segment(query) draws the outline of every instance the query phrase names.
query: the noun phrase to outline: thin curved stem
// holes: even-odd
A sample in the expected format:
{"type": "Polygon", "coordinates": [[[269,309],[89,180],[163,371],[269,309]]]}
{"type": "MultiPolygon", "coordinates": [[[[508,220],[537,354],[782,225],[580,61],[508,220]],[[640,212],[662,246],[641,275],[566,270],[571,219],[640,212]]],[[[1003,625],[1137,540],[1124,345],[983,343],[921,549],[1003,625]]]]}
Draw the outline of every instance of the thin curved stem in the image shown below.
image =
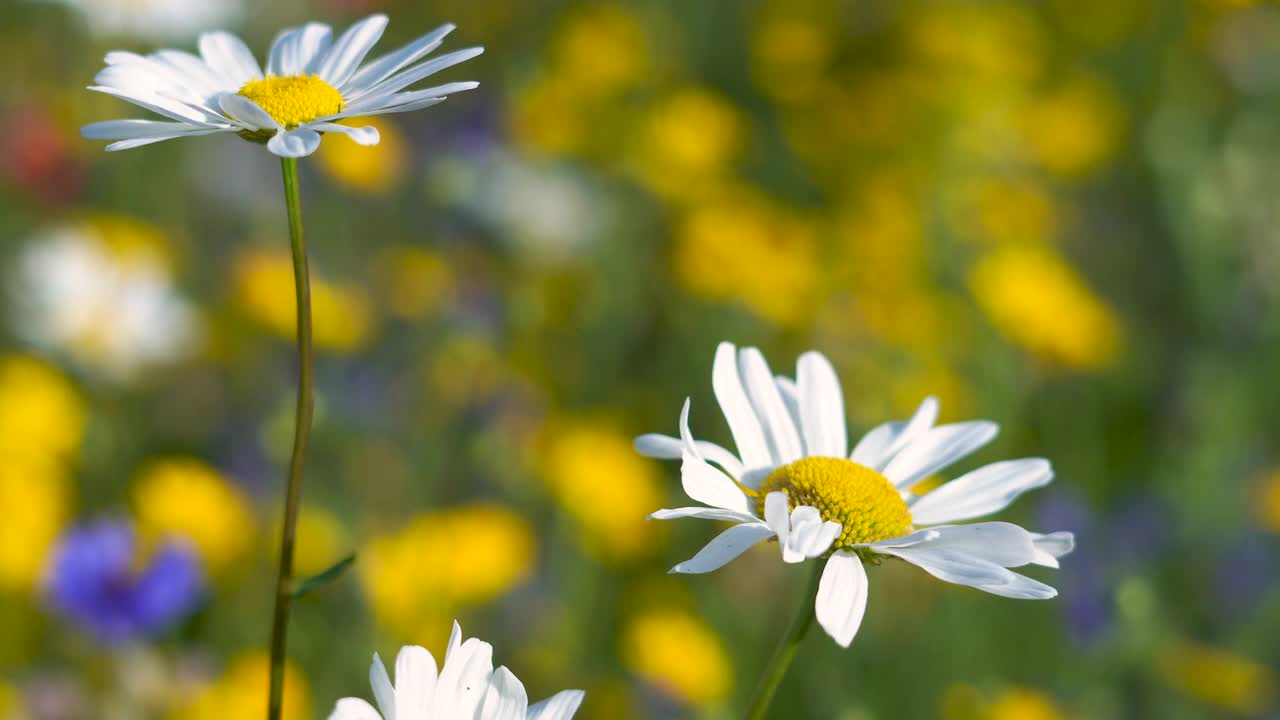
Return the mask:
{"type": "Polygon", "coordinates": [[[814,561],[810,579],[794,616],[788,628],[782,637],[768,665],[760,678],[751,704],[746,716],[748,720],[763,720],[768,710],[772,700],[814,619],[814,603],[821,574],[822,563],[814,561]]]}
{"type": "Polygon", "coordinates": [[[293,448],[286,485],[278,570],[270,644],[270,676],[268,706],[268,720],[280,720],[283,709],[284,666],[289,613],[291,609],[295,536],[302,490],[304,465],[313,417],[313,375],[312,320],[308,263],[303,236],[297,165],[296,158],[282,158],[281,165],[288,214],[296,294],[298,381],[293,448]]]}

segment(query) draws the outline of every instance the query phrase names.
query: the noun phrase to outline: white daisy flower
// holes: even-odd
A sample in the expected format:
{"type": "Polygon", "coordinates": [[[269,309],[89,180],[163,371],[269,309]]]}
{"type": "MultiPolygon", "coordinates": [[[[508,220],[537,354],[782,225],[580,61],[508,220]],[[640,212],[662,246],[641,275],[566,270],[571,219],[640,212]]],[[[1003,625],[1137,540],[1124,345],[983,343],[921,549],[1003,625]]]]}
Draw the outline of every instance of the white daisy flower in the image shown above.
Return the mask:
{"type": "Polygon", "coordinates": [[[377,708],[360,698],[345,698],[338,701],[328,720],[567,720],[573,716],[584,698],[582,690],[565,690],[530,707],[524,685],[506,667],[492,668],[492,645],[474,638],[462,642],[460,626],[455,621],[443,665],[438,671],[434,657],[427,649],[417,646],[403,646],[396,659],[394,686],[379,656],[375,653],[370,672],[370,680],[377,708]]]}
{"type": "Polygon", "coordinates": [[[714,443],[695,441],[688,427],[689,401],[685,402],[680,421],[681,438],[652,434],[636,438],[636,450],[650,457],[681,460],[684,492],[703,506],[659,510],[650,516],[657,519],[695,517],[735,523],[690,559],[673,567],[672,573],[705,573],[719,568],[762,540],[777,538],[784,562],[793,563],[828,555],[815,600],[815,617],[830,636],[845,648],[853,641],[866,607],[868,582],[863,562],[878,563],[885,555],[904,559],[938,578],[1011,598],[1044,599],[1056,596],[1054,588],[1008,569],[1031,564],[1058,567],[1057,558],[1071,551],[1075,542],[1071,533],[1036,534],[1010,523],[992,522],[952,525],[1000,511],[1025,491],[1047,485],[1054,475],[1047,459],[1029,458],[998,462],[973,470],[923,495],[913,495],[909,488],[987,444],[997,434],[997,424],[984,420],[937,425],[938,401],[928,397],[909,420],[885,423],[869,431],[849,452],[841,387],[829,360],[816,351],[800,356],[795,379],[773,375],[759,350],[720,344],[713,366],[713,388],[737,447],[737,455],[714,443]]]}
{"type": "Polygon", "coordinates": [[[200,29],[235,22],[243,15],[244,0],[204,0],[198,3],[187,0],[63,0],[64,4],[73,7],[83,15],[89,32],[95,35],[105,36],[127,34],[158,38],[190,37],[200,29]]]}
{"type": "Polygon", "coordinates": [[[376,145],[380,137],[372,126],[356,127],[336,123],[339,119],[412,111],[440,103],[450,94],[475,88],[476,82],[454,82],[418,90],[405,89],[433,74],[483,53],[483,47],[467,48],[421,62],[416,62],[438,47],[455,26],[446,24],[394,51],[365,64],[363,60],[382,35],[389,19],[378,13],[355,24],[335,40],[328,25],[313,23],[280,31],[271,47],[265,71],[241,39],[227,32],[210,32],[199,37],[199,55],[166,49],[144,56],[119,50],[107,53],[106,64],[89,89],[115,96],[163,116],[169,120],[131,119],[93,123],[81,129],[85,138],[116,141],[107,146],[108,151],[123,150],[173,138],[235,132],[245,139],[265,143],[271,152],[282,157],[302,157],[316,151],[323,133],[342,133],[361,145],[376,145]]]}

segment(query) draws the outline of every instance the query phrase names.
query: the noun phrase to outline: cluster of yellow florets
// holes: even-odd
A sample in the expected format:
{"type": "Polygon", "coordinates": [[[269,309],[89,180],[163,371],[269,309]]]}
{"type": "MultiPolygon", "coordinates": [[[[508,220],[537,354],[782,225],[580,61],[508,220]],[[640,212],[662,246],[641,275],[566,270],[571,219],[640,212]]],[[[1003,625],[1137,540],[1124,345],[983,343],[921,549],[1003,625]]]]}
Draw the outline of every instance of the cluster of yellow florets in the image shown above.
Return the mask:
{"type": "Polygon", "coordinates": [[[343,98],[340,92],[315,74],[285,77],[269,76],[263,79],[250,81],[239,90],[238,94],[256,103],[283,127],[293,128],[320,118],[336,114],[343,109],[343,98]]]}
{"type": "Polygon", "coordinates": [[[760,486],[760,513],[763,514],[763,499],[772,491],[786,491],[791,509],[805,504],[817,508],[823,520],[842,523],[842,533],[833,545],[834,549],[848,547],[855,544],[875,542],[908,534],[913,524],[909,509],[899,493],[883,475],[872,469],[846,459],[831,457],[808,457],[774,470],[760,486]]]}

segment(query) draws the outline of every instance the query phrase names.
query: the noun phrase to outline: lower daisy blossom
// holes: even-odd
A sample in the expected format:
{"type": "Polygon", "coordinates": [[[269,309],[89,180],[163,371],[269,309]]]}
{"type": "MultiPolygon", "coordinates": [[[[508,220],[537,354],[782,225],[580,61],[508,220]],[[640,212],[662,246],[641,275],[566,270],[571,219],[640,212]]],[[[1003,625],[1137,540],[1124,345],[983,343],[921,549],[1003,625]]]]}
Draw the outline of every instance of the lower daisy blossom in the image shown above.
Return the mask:
{"type": "Polygon", "coordinates": [[[904,559],[940,579],[1011,598],[1045,599],[1057,596],[1054,588],[1009,569],[1030,565],[1057,567],[1059,558],[1074,549],[1071,533],[1038,534],[1009,523],[986,522],[958,525],[1002,510],[1024,492],[1047,485],[1054,477],[1049,462],[1037,457],[992,463],[967,473],[920,497],[909,489],[992,441],[999,429],[993,422],[975,421],[936,425],[938,401],[927,397],[910,419],[886,423],[871,430],[849,451],[841,389],[835,371],[825,357],[813,351],[799,357],[796,379],[773,375],[759,350],[720,344],[713,368],[713,388],[737,447],[737,454],[716,444],[695,440],[688,425],[690,403],[687,399],[679,421],[679,437],[651,434],[636,438],[636,450],[651,457],[682,460],[682,483],[688,496],[703,505],[660,510],[649,516],[656,519],[694,517],[735,523],[687,561],[677,564],[671,572],[703,573],[718,569],[762,540],[776,539],[785,562],[792,563],[827,556],[815,600],[815,616],[825,631],[843,647],[852,643],[866,609],[868,583],[863,560],[877,563],[884,555],[904,559]]]}
{"type": "Polygon", "coordinates": [[[438,668],[434,656],[425,648],[418,646],[404,646],[396,657],[394,684],[380,658],[375,653],[370,671],[370,680],[377,708],[361,698],[343,698],[337,702],[328,720],[427,720],[431,718],[481,720],[571,720],[585,696],[581,690],[566,690],[531,706],[524,687],[518,678],[505,667],[492,668],[492,645],[473,637],[463,641],[460,627],[455,620],[443,663],[438,668]]]}

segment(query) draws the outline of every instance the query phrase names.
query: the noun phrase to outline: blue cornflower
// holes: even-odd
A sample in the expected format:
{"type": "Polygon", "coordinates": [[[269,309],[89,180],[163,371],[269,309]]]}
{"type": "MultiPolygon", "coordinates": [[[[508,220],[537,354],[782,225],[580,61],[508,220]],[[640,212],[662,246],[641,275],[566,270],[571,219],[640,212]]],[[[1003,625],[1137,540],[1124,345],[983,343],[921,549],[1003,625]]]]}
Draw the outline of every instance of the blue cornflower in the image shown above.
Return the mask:
{"type": "Polygon", "coordinates": [[[75,527],[64,534],[53,552],[45,586],[46,597],[51,608],[104,645],[117,645],[159,633],[189,615],[198,605],[205,587],[204,574],[199,560],[193,550],[183,543],[167,542],[145,557],[139,550],[132,527],[126,521],[102,520],[86,526],[75,527]]]}

